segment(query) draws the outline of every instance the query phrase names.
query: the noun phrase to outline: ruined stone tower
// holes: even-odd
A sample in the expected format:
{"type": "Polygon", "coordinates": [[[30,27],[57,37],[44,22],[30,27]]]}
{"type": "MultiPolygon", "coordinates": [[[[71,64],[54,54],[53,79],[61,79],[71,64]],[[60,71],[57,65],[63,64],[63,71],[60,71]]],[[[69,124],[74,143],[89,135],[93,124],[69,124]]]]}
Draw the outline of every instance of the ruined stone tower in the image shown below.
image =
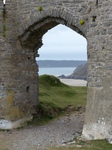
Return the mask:
{"type": "Polygon", "coordinates": [[[26,120],[30,120],[35,112],[35,109],[38,103],[38,67],[36,64],[35,58],[38,52],[38,50],[42,45],[42,36],[50,29],[59,24],[63,24],[67,26],[82,35],[87,39],[88,47],[87,45],[88,65],[88,80],[87,107],[86,111],[85,120],[85,124],[83,130],[83,135],[88,139],[94,139],[111,138],[112,132],[112,120],[111,116],[112,112],[112,48],[112,10],[111,8],[112,4],[111,0],[104,1],[98,0],[31,0],[6,0],[5,11],[4,10],[3,2],[0,0],[0,128],[8,128],[8,129],[16,127],[26,120]]]}

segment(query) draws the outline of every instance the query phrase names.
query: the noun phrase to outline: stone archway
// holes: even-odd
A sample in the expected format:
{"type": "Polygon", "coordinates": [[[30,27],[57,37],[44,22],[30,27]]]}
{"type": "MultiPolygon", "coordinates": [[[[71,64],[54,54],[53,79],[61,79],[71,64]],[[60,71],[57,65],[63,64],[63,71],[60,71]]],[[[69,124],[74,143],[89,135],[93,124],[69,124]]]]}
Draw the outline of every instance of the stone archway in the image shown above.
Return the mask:
{"type": "MultiPolygon", "coordinates": [[[[36,63],[35,59],[38,55],[38,49],[43,45],[42,40],[43,35],[50,29],[58,25],[58,24],[62,24],[67,26],[82,35],[85,36],[84,34],[78,27],[74,26],[71,25],[67,23],[67,21],[61,18],[49,17],[45,17],[45,18],[41,20],[42,21],[36,23],[26,30],[24,34],[19,37],[22,47],[25,50],[23,51],[27,50],[28,51],[27,55],[25,52],[26,56],[27,61],[26,59],[26,61],[33,63],[30,65],[36,65],[36,63]]],[[[31,90],[30,85],[29,86],[29,93],[35,92],[31,90]]],[[[35,86],[37,85],[35,78],[34,78],[34,82],[35,86]]],[[[32,70],[33,71],[31,67],[31,70],[30,70],[26,70],[30,72],[32,70]]],[[[29,79],[28,83],[30,81],[30,77],[29,79]]],[[[34,100],[37,101],[37,98],[34,100]]],[[[38,73],[38,69],[37,67],[37,71],[38,73]]],[[[36,78],[38,78],[38,74],[37,76],[36,78]]],[[[31,78],[31,82],[33,81],[31,78]]],[[[25,68],[25,63],[24,66],[25,68]]],[[[27,63],[26,64],[27,66],[27,63]]],[[[24,94],[25,96],[25,93],[24,94]]],[[[27,93],[26,94],[27,96],[27,93]]]]}
{"type": "MultiPolygon", "coordinates": [[[[96,139],[111,138],[112,126],[111,128],[112,121],[111,117],[112,111],[111,106],[112,108],[112,81],[112,65],[111,58],[112,54],[111,50],[112,44],[112,34],[111,32],[112,28],[110,22],[112,21],[111,8],[111,1],[104,1],[88,0],[62,1],[64,0],[56,1],[40,1],[43,8],[41,12],[38,9],[40,2],[37,0],[33,1],[13,0],[9,3],[7,0],[6,10],[7,9],[6,17],[7,21],[4,22],[2,11],[0,12],[1,14],[0,18],[2,26],[5,24],[6,28],[4,32],[4,28],[0,28],[0,35],[2,35],[5,31],[5,36],[0,36],[0,46],[1,46],[0,55],[1,60],[0,67],[0,103],[1,101],[0,112],[1,124],[0,128],[12,128],[17,127],[18,122],[23,122],[26,120],[31,119],[32,114],[35,113],[35,108],[38,102],[38,68],[34,59],[38,49],[42,44],[41,40],[43,35],[49,29],[60,23],[65,25],[71,28],[86,38],[88,43],[88,47],[87,51],[88,55],[88,85],[87,104],[87,108],[85,118],[85,123],[83,131],[83,135],[88,139],[96,139]],[[3,120],[5,121],[10,120],[10,126],[6,126],[6,121],[3,125],[3,120]],[[81,19],[83,23],[80,23],[81,19]]],[[[2,2],[0,2],[0,6],[2,6],[2,2]]]]}

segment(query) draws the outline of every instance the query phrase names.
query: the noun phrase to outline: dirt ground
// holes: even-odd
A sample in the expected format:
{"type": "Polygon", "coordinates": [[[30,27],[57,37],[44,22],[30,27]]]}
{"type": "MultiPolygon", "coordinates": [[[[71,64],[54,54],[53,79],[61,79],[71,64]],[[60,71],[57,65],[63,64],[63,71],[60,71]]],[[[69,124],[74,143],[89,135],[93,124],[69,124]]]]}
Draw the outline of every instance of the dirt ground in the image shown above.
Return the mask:
{"type": "Polygon", "coordinates": [[[27,126],[23,128],[10,131],[0,131],[0,150],[38,150],[42,148],[51,147],[56,145],[57,146],[62,145],[67,142],[70,141],[72,141],[82,130],[84,122],[84,114],[76,113],[72,113],[70,114],[66,114],[66,115],[56,119],[49,123],[42,126],[27,126]]]}

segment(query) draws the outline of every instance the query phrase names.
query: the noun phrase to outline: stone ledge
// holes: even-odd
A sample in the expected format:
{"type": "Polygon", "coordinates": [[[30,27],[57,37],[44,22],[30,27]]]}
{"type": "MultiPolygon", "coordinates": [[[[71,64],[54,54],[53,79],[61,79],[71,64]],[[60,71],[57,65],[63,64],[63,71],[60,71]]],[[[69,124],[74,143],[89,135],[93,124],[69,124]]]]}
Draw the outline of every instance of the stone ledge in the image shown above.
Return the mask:
{"type": "Polygon", "coordinates": [[[34,118],[32,116],[28,116],[28,117],[23,118],[16,121],[11,121],[3,119],[0,119],[0,129],[7,130],[9,130],[17,128],[24,126],[26,122],[31,120],[34,118]]]}

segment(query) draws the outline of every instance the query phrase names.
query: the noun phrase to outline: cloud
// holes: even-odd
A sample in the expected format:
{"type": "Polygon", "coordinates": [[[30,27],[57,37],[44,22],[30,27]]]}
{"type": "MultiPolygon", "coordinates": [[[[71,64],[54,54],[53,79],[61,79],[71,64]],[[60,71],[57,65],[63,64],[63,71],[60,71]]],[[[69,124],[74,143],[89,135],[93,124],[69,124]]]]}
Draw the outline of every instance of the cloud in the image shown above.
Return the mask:
{"type": "Polygon", "coordinates": [[[87,58],[87,42],[85,38],[69,28],[63,25],[59,25],[55,27],[47,32],[43,37],[43,44],[44,44],[39,50],[40,58],[39,56],[38,60],[47,59],[62,59],[72,60],[70,59],[79,60],[86,60],[87,58]]]}

